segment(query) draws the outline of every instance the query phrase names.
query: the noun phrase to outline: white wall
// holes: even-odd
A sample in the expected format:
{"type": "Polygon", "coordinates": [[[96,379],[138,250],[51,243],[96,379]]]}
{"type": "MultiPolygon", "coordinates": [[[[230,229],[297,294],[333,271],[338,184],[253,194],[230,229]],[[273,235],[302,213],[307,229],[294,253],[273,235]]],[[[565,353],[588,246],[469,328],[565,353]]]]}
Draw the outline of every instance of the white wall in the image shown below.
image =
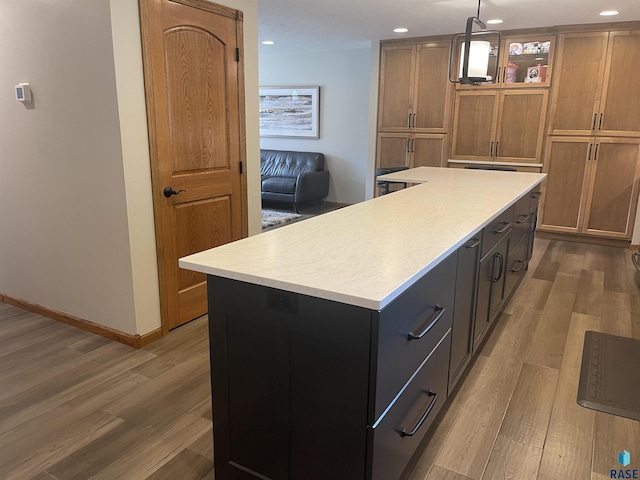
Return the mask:
{"type": "Polygon", "coordinates": [[[127,332],[136,332],[129,238],[109,7],[109,1],[59,0],[52,2],[24,0],[19,2],[1,1],[0,9],[0,292],[127,332]],[[14,84],[28,81],[33,89],[34,103],[27,107],[14,99],[14,84]]]}
{"type": "Polygon", "coordinates": [[[315,151],[324,153],[327,158],[327,165],[331,178],[329,195],[325,200],[343,203],[356,203],[365,200],[365,181],[367,177],[369,139],[371,49],[358,49],[341,51],[306,53],[260,53],[260,86],[320,86],[320,139],[260,138],[261,148],[301,151],[315,151]]]}
{"type": "MultiPolygon", "coordinates": [[[[132,334],[145,334],[160,326],[159,307],[148,150],[137,0],[58,0],[51,2],[32,0],[13,2],[2,0],[0,8],[0,292],[132,334]],[[28,108],[14,100],[14,84],[30,81],[36,101],[28,108]]],[[[260,233],[258,101],[257,0],[227,0],[216,2],[244,11],[244,28],[249,234],[260,233]]]]}

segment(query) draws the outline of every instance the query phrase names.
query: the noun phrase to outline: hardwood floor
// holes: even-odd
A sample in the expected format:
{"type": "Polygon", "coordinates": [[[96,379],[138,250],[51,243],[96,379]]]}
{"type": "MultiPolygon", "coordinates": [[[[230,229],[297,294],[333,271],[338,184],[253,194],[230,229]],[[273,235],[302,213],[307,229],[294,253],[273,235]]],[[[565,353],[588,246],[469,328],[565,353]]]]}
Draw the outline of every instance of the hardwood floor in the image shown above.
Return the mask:
{"type": "MultiPolygon", "coordinates": [[[[617,452],[625,448],[631,452],[633,468],[640,453],[640,423],[577,406],[576,399],[584,330],[596,330],[640,338],[640,274],[631,263],[631,251],[602,246],[537,239],[533,263],[519,289],[467,373],[464,382],[429,434],[430,440],[406,477],[411,480],[571,479],[598,480],[609,477],[609,470],[617,467],[617,452]]],[[[75,479],[213,479],[213,463],[207,325],[204,317],[177,329],[167,336],[139,351],[0,302],[0,479],[70,480],[75,479]]]]}

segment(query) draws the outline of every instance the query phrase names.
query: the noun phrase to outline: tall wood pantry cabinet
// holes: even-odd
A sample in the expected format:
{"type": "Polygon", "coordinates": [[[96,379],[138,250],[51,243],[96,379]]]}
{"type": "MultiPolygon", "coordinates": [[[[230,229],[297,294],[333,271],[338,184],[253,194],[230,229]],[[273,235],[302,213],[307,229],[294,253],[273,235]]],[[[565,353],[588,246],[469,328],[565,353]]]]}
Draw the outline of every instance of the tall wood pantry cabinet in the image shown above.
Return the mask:
{"type": "Polygon", "coordinates": [[[412,167],[423,166],[438,166],[446,165],[451,96],[452,87],[448,79],[449,42],[430,42],[414,44],[383,44],[381,48],[378,123],[377,157],[376,162],[377,167],[402,166],[412,167]]]}
{"type": "Polygon", "coordinates": [[[640,30],[635,31],[575,32],[560,35],[558,56],[551,105],[544,171],[548,173],[539,227],[543,230],[631,240],[637,207],[640,149],[640,54],[640,30]]]}

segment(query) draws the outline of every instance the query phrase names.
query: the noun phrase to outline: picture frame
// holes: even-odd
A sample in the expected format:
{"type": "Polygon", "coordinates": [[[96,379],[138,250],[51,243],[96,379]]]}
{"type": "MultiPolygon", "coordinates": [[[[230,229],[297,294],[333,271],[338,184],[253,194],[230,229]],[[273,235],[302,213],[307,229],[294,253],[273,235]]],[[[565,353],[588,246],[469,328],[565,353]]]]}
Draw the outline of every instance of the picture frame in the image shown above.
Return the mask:
{"type": "Polygon", "coordinates": [[[541,66],[531,66],[533,67],[528,67],[527,72],[526,78],[525,79],[525,83],[540,83],[542,82],[541,73],[541,66]]]}
{"type": "Polygon", "coordinates": [[[306,87],[259,87],[259,96],[260,137],[282,137],[319,139],[319,114],[320,86],[308,86],[306,87]]]}

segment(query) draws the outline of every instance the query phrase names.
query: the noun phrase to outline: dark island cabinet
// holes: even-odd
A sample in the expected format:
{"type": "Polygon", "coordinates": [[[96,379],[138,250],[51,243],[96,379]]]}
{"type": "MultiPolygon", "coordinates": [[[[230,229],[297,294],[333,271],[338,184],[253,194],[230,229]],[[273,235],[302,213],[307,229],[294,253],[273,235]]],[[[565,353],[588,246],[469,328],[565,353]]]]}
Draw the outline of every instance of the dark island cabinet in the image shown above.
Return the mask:
{"type": "Polygon", "coordinates": [[[208,276],[209,322],[216,478],[221,480],[248,479],[365,479],[388,480],[399,476],[447,398],[451,328],[453,316],[457,257],[456,251],[422,277],[381,311],[373,310],[214,276],[208,276]]]}
{"type": "Polygon", "coordinates": [[[458,257],[455,296],[454,321],[453,321],[450,359],[449,392],[451,392],[461,377],[472,356],[473,340],[473,331],[475,315],[476,296],[481,238],[481,232],[477,232],[475,236],[458,249],[458,257]]]}
{"type": "Polygon", "coordinates": [[[208,275],[209,327],[215,470],[216,480],[394,480],[402,477],[412,458],[469,363],[474,352],[505,302],[505,280],[509,290],[515,289],[522,277],[508,275],[509,257],[528,259],[535,225],[523,212],[514,218],[524,225],[514,248],[509,250],[514,212],[513,205],[413,283],[380,311],[217,276],[208,275]]]}

